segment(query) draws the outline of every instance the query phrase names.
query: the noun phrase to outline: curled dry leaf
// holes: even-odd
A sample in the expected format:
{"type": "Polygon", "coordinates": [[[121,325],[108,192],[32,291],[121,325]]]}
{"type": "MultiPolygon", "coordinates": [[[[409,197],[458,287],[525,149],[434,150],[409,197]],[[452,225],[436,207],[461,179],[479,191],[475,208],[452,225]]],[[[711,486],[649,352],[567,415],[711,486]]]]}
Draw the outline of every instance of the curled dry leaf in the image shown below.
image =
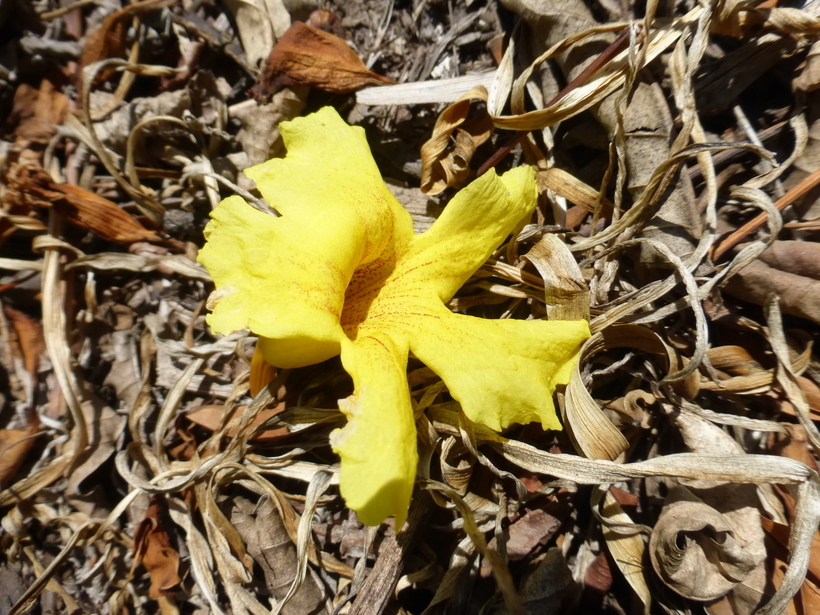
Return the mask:
{"type": "Polygon", "coordinates": [[[59,184],[52,181],[50,175],[42,168],[31,165],[13,167],[7,178],[10,197],[14,202],[30,207],[46,208],[51,206],[63,217],[75,224],[106,240],[118,243],[130,243],[138,241],[161,241],[160,236],[142,226],[134,217],[123,210],[113,202],[87,189],[71,184],[59,184]]]}
{"type": "Polygon", "coordinates": [[[735,529],[725,516],[682,489],[674,489],[670,494],[671,503],[665,506],[651,535],[649,549],[653,568],[665,584],[679,594],[692,600],[703,601],[713,600],[725,595],[745,579],[757,564],[751,554],[747,552],[735,538],[735,529]],[[674,499],[682,496],[689,499],[674,499]]]}
{"type": "Polygon", "coordinates": [[[149,573],[151,583],[148,595],[152,598],[173,594],[181,581],[178,571],[179,565],[179,556],[177,552],[171,545],[170,538],[164,526],[161,516],[161,500],[155,495],[152,499],[144,520],[136,527],[134,535],[134,555],[149,573]]]}
{"type": "Polygon", "coordinates": [[[260,80],[255,89],[260,98],[268,99],[281,88],[296,85],[305,85],[336,93],[347,93],[368,85],[382,85],[395,83],[390,79],[379,75],[367,69],[357,54],[339,37],[297,21],[292,25],[272,49],[260,80]]]}
{"type": "Polygon", "coordinates": [[[483,86],[477,86],[466,93],[442,112],[437,120],[431,137],[421,148],[422,169],[421,190],[430,195],[440,194],[445,188],[462,185],[469,175],[469,164],[476,149],[490,137],[493,129],[492,119],[486,111],[487,91],[483,86]],[[479,110],[478,105],[483,105],[479,110]]]}

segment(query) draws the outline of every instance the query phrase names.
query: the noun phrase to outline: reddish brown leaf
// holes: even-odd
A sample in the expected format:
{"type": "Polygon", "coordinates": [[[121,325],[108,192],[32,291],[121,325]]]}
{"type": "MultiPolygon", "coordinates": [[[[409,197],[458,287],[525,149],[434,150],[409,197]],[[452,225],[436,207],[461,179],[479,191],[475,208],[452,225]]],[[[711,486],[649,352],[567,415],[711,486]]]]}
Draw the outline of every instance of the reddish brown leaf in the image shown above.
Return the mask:
{"type": "Polygon", "coordinates": [[[148,572],[150,576],[151,583],[149,591],[149,597],[154,598],[175,593],[177,586],[182,582],[178,573],[179,565],[179,556],[177,552],[171,545],[169,536],[163,525],[161,517],[161,499],[153,497],[144,520],[136,527],[134,537],[134,550],[135,556],[148,572]]]}
{"type": "Polygon", "coordinates": [[[62,217],[104,239],[118,243],[132,243],[138,241],[161,241],[160,236],[142,226],[134,217],[123,210],[113,202],[98,195],[90,190],[71,184],[59,184],[52,181],[48,173],[41,168],[31,165],[14,167],[8,175],[9,193],[13,202],[32,207],[53,207],[62,217]]]}
{"type": "Polygon", "coordinates": [[[368,85],[382,85],[395,83],[392,80],[369,71],[356,53],[339,37],[296,20],[276,44],[271,52],[256,91],[259,96],[267,99],[284,87],[295,85],[305,85],[336,93],[347,93],[368,85]]]}

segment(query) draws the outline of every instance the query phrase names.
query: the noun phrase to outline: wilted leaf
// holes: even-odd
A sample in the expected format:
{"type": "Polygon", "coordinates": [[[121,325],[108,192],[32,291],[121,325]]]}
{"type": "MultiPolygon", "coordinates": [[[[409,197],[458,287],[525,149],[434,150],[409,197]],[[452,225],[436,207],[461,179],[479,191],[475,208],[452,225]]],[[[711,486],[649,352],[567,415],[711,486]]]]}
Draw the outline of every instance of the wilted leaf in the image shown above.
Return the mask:
{"type": "Polygon", "coordinates": [[[334,35],[310,26],[302,22],[295,21],[274,47],[269,56],[257,89],[260,96],[268,98],[284,87],[295,85],[305,85],[335,93],[346,93],[368,85],[381,85],[394,83],[392,80],[369,71],[356,53],[341,39],[334,35]]]}
{"type": "Polygon", "coordinates": [[[477,148],[489,138],[493,129],[492,120],[484,107],[476,109],[479,104],[486,105],[488,91],[482,86],[477,86],[466,93],[442,112],[437,120],[431,137],[421,148],[422,167],[421,190],[430,195],[438,194],[447,188],[463,184],[469,175],[470,169],[469,164],[477,148]]]}
{"type": "Polygon", "coordinates": [[[161,519],[161,500],[157,497],[153,497],[145,518],[135,529],[134,538],[134,550],[135,556],[148,572],[150,576],[151,583],[149,591],[149,597],[154,598],[175,593],[181,581],[178,571],[179,567],[179,556],[177,552],[171,545],[170,539],[161,519]]]}
{"type": "MultiPolygon", "coordinates": [[[[281,514],[273,500],[265,495],[255,506],[245,498],[237,498],[231,512],[231,520],[247,546],[248,552],[263,572],[267,589],[278,600],[282,600],[288,593],[289,588],[297,572],[297,550],[286,528],[281,514]]],[[[301,615],[305,613],[315,613],[322,600],[322,593],[314,578],[309,575],[296,593],[281,611],[283,615],[301,615]]]]}

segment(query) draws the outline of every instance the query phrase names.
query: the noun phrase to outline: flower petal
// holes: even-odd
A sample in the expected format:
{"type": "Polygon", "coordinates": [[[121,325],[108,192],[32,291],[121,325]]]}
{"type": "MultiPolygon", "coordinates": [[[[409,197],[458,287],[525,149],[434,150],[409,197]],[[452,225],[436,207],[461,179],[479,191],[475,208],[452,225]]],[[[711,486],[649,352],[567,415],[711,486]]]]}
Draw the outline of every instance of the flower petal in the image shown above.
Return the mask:
{"type": "Polygon", "coordinates": [[[407,351],[406,341],[383,334],[376,337],[362,337],[352,342],[344,342],[342,349],[342,361],[345,369],[353,378],[355,390],[353,395],[339,402],[339,406],[348,419],[347,426],[331,433],[331,445],[341,459],[340,487],[347,506],[355,511],[362,522],[368,525],[377,525],[389,516],[394,515],[398,530],[406,518],[416,474],[418,460],[414,417],[406,375],[407,351]]]}
{"type": "Polygon", "coordinates": [[[346,289],[356,269],[376,263],[393,262],[405,252],[412,237],[412,220],[386,187],[373,160],[362,129],[348,126],[332,108],[325,108],[314,114],[280,125],[288,152],[286,158],[270,160],[247,171],[269,203],[283,215],[278,218],[255,210],[238,197],[227,198],[210,214],[213,218],[206,229],[206,242],[198,259],[206,266],[219,290],[211,297],[215,306],[207,321],[215,331],[226,334],[246,327],[264,338],[259,344],[267,362],[280,367],[296,367],[316,363],[339,353],[341,339],[346,339],[340,323],[346,289]]]}
{"type": "Polygon", "coordinates": [[[285,353],[264,352],[267,361],[279,367],[293,367],[315,363],[340,353],[339,343],[344,334],[339,323],[345,289],[349,275],[328,258],[321,258],[301,249],[300,229],[289,220],[263,213],[249,206],[243,199],[234,196],[224,200],[211,214],[212,218],[205,231],[206,243],[199,254],[199,261],[205,265],[214,280],[217,290],[212,297],[213,311],[206,319],[214,331],[225,334],[247,328],[262,336],[288,339],[300,352],[290,356],[285,353]]]}
{"type": "Polygon", "coordinates": [[[412,218],[386,187],[370,151],[363,128],[347,125],[333,107],[324,107],[315,113],[280,124],[280,129],[287,152],[286,158],[272,159],[246,170],[245,174],[254,181],[267,202],[284,217],[298,219],[302,233],[301,240],[312,239],[303,249],[318,248],[325,257],[333,257],[341,269],[350,273],[356,267],[385,257],[385,253],[404,249],[413,235],[412,218]]]}
{"type": "Polygon", "coordinates": [[[499,177],[491,170],[457,193],[431,228],[413,239],[409,252],[401,264],[402,270],[415,271],[414,276],[423,276],[425,286],[438,294],[442,301],[448,301],[463,284],[487,259],[523,218],[533,211],[537,203],[537,190],[534,171],[525,165],[512,170],[499,177]]]}
{"type": "Polygon", "coordinates": [[[583,340],[590,336],[587,321],[555,321],[487,320],[453,313],[443,307],[436,309],[435,317],[419,317],[412,322],[408,334],[411,351],[445,381],[452,396],[460,402],[466,415],[473,421],[499,431],[514,423],[540,422],[545,429],[562,429],[553,405],[552,394],[556,385],[568,383],[583,340]]]}

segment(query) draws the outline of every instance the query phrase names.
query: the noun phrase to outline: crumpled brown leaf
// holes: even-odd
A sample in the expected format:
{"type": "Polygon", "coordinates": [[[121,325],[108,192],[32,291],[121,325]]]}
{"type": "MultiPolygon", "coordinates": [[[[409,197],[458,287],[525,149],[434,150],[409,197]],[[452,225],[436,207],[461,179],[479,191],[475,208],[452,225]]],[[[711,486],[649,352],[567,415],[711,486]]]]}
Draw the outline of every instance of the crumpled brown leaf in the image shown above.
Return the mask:
{"type": "Polygon", "coordinates": [[[266,62],[263,73],[254,91],[260,98],[267,99],[284,87],[296,85],[305,85],[335,93],[347,93],[368,85],[382,85],[395,83],[394,81],[368,70],[357,54],[339,37],[296,20],[273,48],[266,62]]]}
{"type": "Polygon", "coordinates": [[[87,189],[71,184],[59,184],[52,181],[50,175],[42,168],[32,165],[13,167],[7,177],[10,198],[15,202],[30,207],[46,208],[53,207],[62,217],[104,239],[117,243],[130,243],[138,241],[162,241],[156,233],[145,228],[132,216],[111,201],[87,189]]]}
{"type": "Polygon", "coordinates": [[[148,597],[155,598],[175,593],[181,581],[178,571],[179,567],[179,556],[177,552],[171,545],[170,538],[163,524],[161,517],[161,500],[155,495],[151,500],[145,519],[136,527],[134,535],[134,555],[149,573],[151,583],[148,597]]]}
{"type": "Polygon", "coordinates": [[[493,122],[485,108],[477,109],[478,105],[482,103],[486,104],[488,95],[486,88],[477,86],[464,94],[455,102],[446,108],[438,117],[431,137],[421,148],[422,169],[421,180],[421,191],[431,195],[439,194],[448,187],[459,186],[465,182],[470,173],[469,163],[478,147],[490,137],[493,129],[493,122]]]}
{"type": "Polygon", "coordinates": [[[736,539],[735,529],[726,517],[701,501],[684,487],[677,487],[670,491],[666,504],[651,535],[649,549],[652,566],[663,582],[677,593],[693,600],[702,601],[713,600],[725,595],[741,583],[758,564],[753,557],[736,539]]]}

